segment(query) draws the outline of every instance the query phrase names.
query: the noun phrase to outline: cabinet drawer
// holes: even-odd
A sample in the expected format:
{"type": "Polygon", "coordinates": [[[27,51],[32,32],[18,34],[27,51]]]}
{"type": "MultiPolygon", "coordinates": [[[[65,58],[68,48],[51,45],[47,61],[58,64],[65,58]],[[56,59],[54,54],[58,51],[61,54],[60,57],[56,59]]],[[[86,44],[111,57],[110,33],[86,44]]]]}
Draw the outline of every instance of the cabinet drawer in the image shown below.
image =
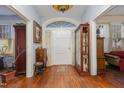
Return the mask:
{"type": "Polygon", "coordinates": [[[103,59],[97,59],[97,69],[105,69],[105,60],[103,59]]]}

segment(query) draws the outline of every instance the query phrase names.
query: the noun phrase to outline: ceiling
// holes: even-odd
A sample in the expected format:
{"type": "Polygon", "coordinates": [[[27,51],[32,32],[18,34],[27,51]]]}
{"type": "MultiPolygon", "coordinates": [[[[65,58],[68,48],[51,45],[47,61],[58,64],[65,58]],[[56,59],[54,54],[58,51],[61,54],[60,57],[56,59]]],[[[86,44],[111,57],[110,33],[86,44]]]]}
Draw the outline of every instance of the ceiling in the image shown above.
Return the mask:
{"type": "Polygon", "coordinates": [[[70,9],[64,12],[64,13],[54,10],[51,5],[35,5],[33,6],[42,18],[42,20],[46,20],[50,18],[61,17],[65,17],[73,19],[80,21],[81,21],[81,16],[82,18],[83,14],[88,6],[84,5],[75,5],[70,9]]]}
{"type": "Polygon", "coordinates": [[[124,5],[118,5],[116,6],[109,11],[104,15],[108,16],[124,16],[124,5]]]}
{"type": "Polygon", "coordinates": [[[6,6],[4,5],[0,5],[0,20],[22,20],[20,19],[22,18],[17,15],[11,10],[6,6]]]}

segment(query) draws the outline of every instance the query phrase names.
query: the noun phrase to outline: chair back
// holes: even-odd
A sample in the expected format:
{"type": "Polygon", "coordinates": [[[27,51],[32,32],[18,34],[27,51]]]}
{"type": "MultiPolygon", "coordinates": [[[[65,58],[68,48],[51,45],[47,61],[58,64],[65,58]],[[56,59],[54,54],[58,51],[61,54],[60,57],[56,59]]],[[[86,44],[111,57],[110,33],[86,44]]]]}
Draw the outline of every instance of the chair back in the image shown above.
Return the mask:
{"type": "Polygon", "coordinates": [[[37,48],[36,51],[36,62],[44,62],[44,49],[42,48],[37,48]]]}

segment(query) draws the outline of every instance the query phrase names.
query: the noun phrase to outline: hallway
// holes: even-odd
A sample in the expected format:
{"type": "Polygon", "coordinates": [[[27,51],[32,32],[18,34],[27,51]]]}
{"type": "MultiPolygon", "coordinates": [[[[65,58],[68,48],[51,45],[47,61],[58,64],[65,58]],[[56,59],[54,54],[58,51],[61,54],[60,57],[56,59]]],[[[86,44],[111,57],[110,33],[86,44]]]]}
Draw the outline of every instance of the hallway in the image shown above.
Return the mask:
{"type": "Polygon", "coordinates": [[[100,76],[96,76],[92,77],[90,76],[82,76],[84,77],[79,76],[79,75],[73,66],[64,65],[64,66],[62,65],[60,66],[56,66],[48,67],[44,73],[31,78],[26,78],[25,76],[15,77],[17,78],[10,82],[9,82],[7,86],[5,87],[18,88],[16,87],[21,88],[37,88],[35,87],[40,88],[97,88],[102,87],[100,88],[110,87],[108,88],[117,87],[113,85],[107,81],[107,80],[100,76]]]}

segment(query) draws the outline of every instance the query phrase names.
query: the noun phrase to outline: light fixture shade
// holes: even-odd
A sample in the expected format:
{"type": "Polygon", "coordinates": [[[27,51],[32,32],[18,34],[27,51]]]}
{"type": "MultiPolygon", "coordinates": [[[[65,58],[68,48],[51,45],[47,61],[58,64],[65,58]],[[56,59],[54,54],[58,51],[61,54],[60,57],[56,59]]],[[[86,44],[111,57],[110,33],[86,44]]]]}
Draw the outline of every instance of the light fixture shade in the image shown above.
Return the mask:
{"type": "Polygon", "coordinates": [[[53,5],[52,7],[56,10],[62,12],[63,13],[73,7],[73,5],[53,5]]]}

